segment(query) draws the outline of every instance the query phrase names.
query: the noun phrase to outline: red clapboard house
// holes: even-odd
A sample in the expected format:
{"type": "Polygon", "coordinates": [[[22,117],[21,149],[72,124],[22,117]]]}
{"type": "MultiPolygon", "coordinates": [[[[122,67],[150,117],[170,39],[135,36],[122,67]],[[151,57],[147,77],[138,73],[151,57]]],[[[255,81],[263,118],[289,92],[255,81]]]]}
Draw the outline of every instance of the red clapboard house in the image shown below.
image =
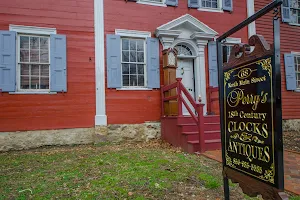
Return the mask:
{"type": "MultiPolygon", "coordinates": [[[[18,149],[55,144],[67,144],[85,142],[89,139],[83,139],[78,132],[65,132],[69,129],[94,127],[95,107],[95,61],[94,14],[94,0],[88,0],[79,1],[71,0],[53,1],[49,0],[12,0],[8,1],[0,1],[0,150],[18,149]]],[[[86,134],[86,129],[81,129],[82,133],[86,134]]]]}
{"type": "MultiPolygon", "coordinates": [[[[190,152],[201,151],[220,148],[217,66],[215,39],[222,34],[252,14],[258,9],[269,2],[249,0],[67,0],[58,1],[46,0],[0,1],[0,150],[19,149],[49,145],[90,143],[95,142],[95,138],[106,138],[112,134],[112,138],[125,137],[141,137],[140,133],[148,135],[153,131],[151,123],[161,124],[161,137],[175,146],[179,146],[190,152]],[[174,49],[178,52],[176,69],[173,75],[174,81],[167,83],[163,67],[163,52],[167,49],[174,49]],[[166,103],[174,101],[170,94],[175,90],[183,96],[175,101],[175,115],[166,108],[166,103]]],[[[256,33],[265,35],[267,40],[271,39],[272,30],[263,29],[263,25],[257,22],[238,32],[224,41],[223,52],[224,63],[228,59],[232,46],[237,43],[247,43],[250,36],[256,33]]],[[[294,87],[293,91],[284,90],[283,111],[284,119],[300,119],[297,101],[298,93],[294,87]]],[[[289,32],[288,28],[292,27],[294,41],[299,34],[299,27],[282,24],[286,28],[285,33],[289,32]]],[[[283,53],[300,51],[295,41],[293,50],[286,43],[283,53]]],[[[283,67],[283,88],[285,88],[285,72],[283,67]]]]}
{"type": "MultiPolygon", "coordinates": [[[[135,1],[113,0],[104,0],[104,29],[106,44],[106,63],[105,67],[107,71],[106,84],[106,111],[108,124],[140,124],[146,121],[161,121],[161,130],[162,138],[175,146],[179,146],[190,152],[207,150],[220,148],[220,128],[218,112],[218,82],[215,38],[228,30],[247,17],[247,5],[245,0],[224,1],[220,0],[179,0],[141,0],[135,1]],[[182,78],[180,82],[169,85],[165,84],[163,68],[163,55],[162,51],[169,48],[177,49],[178,55],[176,78],[182,78]],[[180,90],[189,108],[182,106],[182,111],[178,111],[177,116],[170,116],[165,111],[164,105],[169,99],[163,99],[161,94],[175,88],[180,90]],[[198,101],[199,95],[202,100],[200,105],[198,101]]],[[[249,35],[246,28],[224,42],[224,58],[227,59],[234,44],[247,41],[249,35]]]]}
{"type": "MultiPolygon", "coordinates": [[[[293,127],[299,131],[300,129],[300,84],[300,0],[284,0],[282,7],[282,22],[280,28],[281,44],[281,59],[282,99],[283,119],[287,126],[293,127]]],[[[256,33],[264,36],[268,42],[272,42],[273,38],[272,39],[273,34],[272,19],[273,15],[270,13],[256,21],[256,33]]],[[[255,0],[255,11],[257,11],[270,1],[264,0],[255,0]]]]}

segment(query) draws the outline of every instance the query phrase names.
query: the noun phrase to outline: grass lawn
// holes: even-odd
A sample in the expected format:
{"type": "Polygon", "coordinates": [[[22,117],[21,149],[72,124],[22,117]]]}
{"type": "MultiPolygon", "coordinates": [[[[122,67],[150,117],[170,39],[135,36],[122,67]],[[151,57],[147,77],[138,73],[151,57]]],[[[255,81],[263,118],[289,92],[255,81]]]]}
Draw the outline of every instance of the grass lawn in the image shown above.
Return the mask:
{"type": "MultiPolygon", "coordinates": [[[[0,172],[0,199],[119,199],[190,199],[223,199],[221,168],[221,164],[201,156],[191,155],[186,154],[161,142],[154,142],[145,144],[107,144],[83,146],[65,147],[43,148],[33,150],[3,153],[0,154],[1,165],[0,172]]],[[[238,186],[230,184],[231,192],[231,199],[253,199],[244,195],[238,186]]]]}

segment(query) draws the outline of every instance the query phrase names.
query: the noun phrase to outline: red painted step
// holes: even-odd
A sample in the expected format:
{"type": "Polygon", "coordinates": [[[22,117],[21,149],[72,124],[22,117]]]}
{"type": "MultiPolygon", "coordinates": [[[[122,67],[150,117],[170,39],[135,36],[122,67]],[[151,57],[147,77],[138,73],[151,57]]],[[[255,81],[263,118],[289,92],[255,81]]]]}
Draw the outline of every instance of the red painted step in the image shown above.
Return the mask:
{"type": "MultiPolygon", "coordinates": [[[[213,140],[205,140],[205,151],[214,150],[222,149],[221,148],[221,141],[220,139],[217,139],[213,140]]],[[[191,141],[188,141],[187,151],[190,153],[192,153],[200,151],[200,149],[199,140],[195,140],[191,141]]]]}

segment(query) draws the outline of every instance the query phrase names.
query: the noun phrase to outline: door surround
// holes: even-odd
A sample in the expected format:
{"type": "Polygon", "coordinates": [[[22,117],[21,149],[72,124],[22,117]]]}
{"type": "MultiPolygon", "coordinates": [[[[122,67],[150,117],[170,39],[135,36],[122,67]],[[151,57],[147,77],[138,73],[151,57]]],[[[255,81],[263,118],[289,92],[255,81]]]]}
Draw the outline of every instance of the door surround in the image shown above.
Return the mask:
{"type": "Polygon", "coordinates": [[[199,45],[194,41],[189,39],[175,39],[171,46],[169,47],[173,48],[178,45],[185,45],[189,47],[192,52],[192,56],[179,56],[182,58],[192,58],[193,60],[194,73],[195,91],[195,99],[197,103],[198,101],[198,97],[201,96],[202,101],[201,103],[205,104],[204,108],[203,109],[203,114],[206,115],[207,111],[207,106],[206,81],[205,59],[205,46],[207,45],[208,41],[200,41],[203,43],[199,45]]]}
{"type": "Polygon", "coordinates": [[[208,26],[189,14],[186,14],[182,16],[158,27],[155,32],[156,36],[160,39],[163,49],[173,48],[179,44],[183,44],[189,47],[193,53],[192,58],[194,58],[194,64],[195,86],[195,97],[198,102],[198,96],[201,96],[202,101],[201,103],[205,104],[203,110],[203,114],[206,115],[207,113],[206,73],[205,60],[205,49],[209,41],[214,40],[218,33],[212,29],[208,26]]]}

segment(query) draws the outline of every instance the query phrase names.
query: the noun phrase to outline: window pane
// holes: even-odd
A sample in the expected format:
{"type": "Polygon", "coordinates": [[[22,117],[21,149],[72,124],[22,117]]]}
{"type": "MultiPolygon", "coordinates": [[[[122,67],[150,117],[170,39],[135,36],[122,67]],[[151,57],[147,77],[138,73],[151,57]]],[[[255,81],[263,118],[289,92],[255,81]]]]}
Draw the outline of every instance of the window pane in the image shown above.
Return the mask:
{"type": "Polygon", "coordinates": [[[136,52],[134,51],[130,51],[130,62],[136,62],[137,61],[136,56],[136,52]]]}
{"type": "Polygon", "coordinates": [[[31,50],[30,53],[30,62],[39,62],[39,50],[31,50]]]}
{"type": "Polygon", "coordinates": [[[137,62],[144,62],[144,52],[137,52],[137,62]]]}
{"type": "Polygon", "coordinates": [[[129,74],[129,64],[122,64],[122,74],[129,74]]]}
{"type": "Polygon", "coordinates": [[[211,8],[212,6],[210,1],[207,1],[206,6],[207,7],[211,8]]]}
{"type": "Polygon", "coordinates": [[[40,68],[41,72],[41,76],[49,76],[49,66],[47,65],[41,65],[41,70],[40,68]]]}
{"type": "Polygon", "coordinates": [[[49,46],[48,44],[49,40],[48,38],[40,38],[40,49],[45,50],[47,50],[48,52],[49,46]]]}
{"type": "Polygon", "coordinates": [[[130,86],[137,86],[137,75],[130,75],[130,86]]]}
{"type": "Polygon", "coordinates": [[[144,75],[138,75],[138,86],[144,86],[144,75]]]}
{"type": "Polygon", "coordinates": [[[130,74],[136,74],[137,73],[136,68],[136,64],[130,64],[130,74]]]}
{"type": "Polygon", "coordinates": [[[129,51],[122,51],[122,61],[125,62],[129,62],[129,51]]]}
{"type": "Polygon", "coordinates": [[[41,50],[40,53],[40,62],[43,63],[48,63],[49,61],[49,54],[48,50],[41,50]]]}
{"type": "Polygon", "coordinates": [[[29,62],[29,51],[27,50],[21,50],[20,53],[20,62],[29,62]]]}
{"type": "Polygon", "coordinates": [[[212,8],[217,8],[218,6],[217,7],[217,2],[214,2],[213,0],[212,4],[212,8]]]}
{"type": "Polygon", "coordinates": [[[39,89],[39,77],[31,77],[31,83],[30,86],[31,84],[31,89],[39,89]]]}
{"type": "Polygon", "coordinates": [[[297,59],[297,64],[300,64],[300,56],[296,57],[297,59]]]}
{"type": "Polygon", "coordinates": [[[130,50],[136,50],[136,40],[130,40],[130,50]]]}
{"type": "Polygon", "coordinates": [[[21,81],[20,85],[21,89],[29,89],[29,77],[27,76],[21,76],[21,80],[19,81],[21,81]]]}
{"type": "Polygon", "coordinates": [[[20,72],[21,70],[21,75],[27,75],[28,77],[29,73],[29,65],[25,64],[21,64],[21,68],[20,72]]]}
{"type": "Polygon", "coordinates": [[[203,1],[202,2],[202,7],[206,7],[206,4],[205,3],[207,2],[203,1]]]}
{"type": "Polygon", "coordinates": [[[129,40],[125,39],[122,39],[122,50],[129,50],[129,40]]]}
{"type": "Polygon", "coordinates": [[[34,76],[39,76],[39,65],[31,65],[31,75],[34,76]]]}
{"type": "Polygon", "coordinates": [[[144,74],[144,65],[137,65],[138,69],[138,74],[144,74]]]}
{"type": "Polygon", "coordinates": [[[142,40],[137,40],[137,51],[144,51],[144,41],[142,40]]]}
{"type": "Polygon", "coordinates": [[[29,49],[29,37],[24,36],[20,36],[20,48],[23,49],[29,49]]]}
{"type": "Polygon", "coordinates": [[[123,75],[123,86],[129,86],[129,75],[123,75]]]}
{"type": "Polygon", "coordinates": [[[41,65],[41,76],[49,76],[49,66],[47,65],[41,65]]]}
{"type": "Polygon", "coordinates": [[[30,37],[30,49],[37,49],[38,51],[39,47],[39,37],[30,37]]]}
{"type": "Polygon", "coordinates": [[[41,77],[40,82],[41,80],[40,89],[49,89],[49,77],[41,77]]]}

